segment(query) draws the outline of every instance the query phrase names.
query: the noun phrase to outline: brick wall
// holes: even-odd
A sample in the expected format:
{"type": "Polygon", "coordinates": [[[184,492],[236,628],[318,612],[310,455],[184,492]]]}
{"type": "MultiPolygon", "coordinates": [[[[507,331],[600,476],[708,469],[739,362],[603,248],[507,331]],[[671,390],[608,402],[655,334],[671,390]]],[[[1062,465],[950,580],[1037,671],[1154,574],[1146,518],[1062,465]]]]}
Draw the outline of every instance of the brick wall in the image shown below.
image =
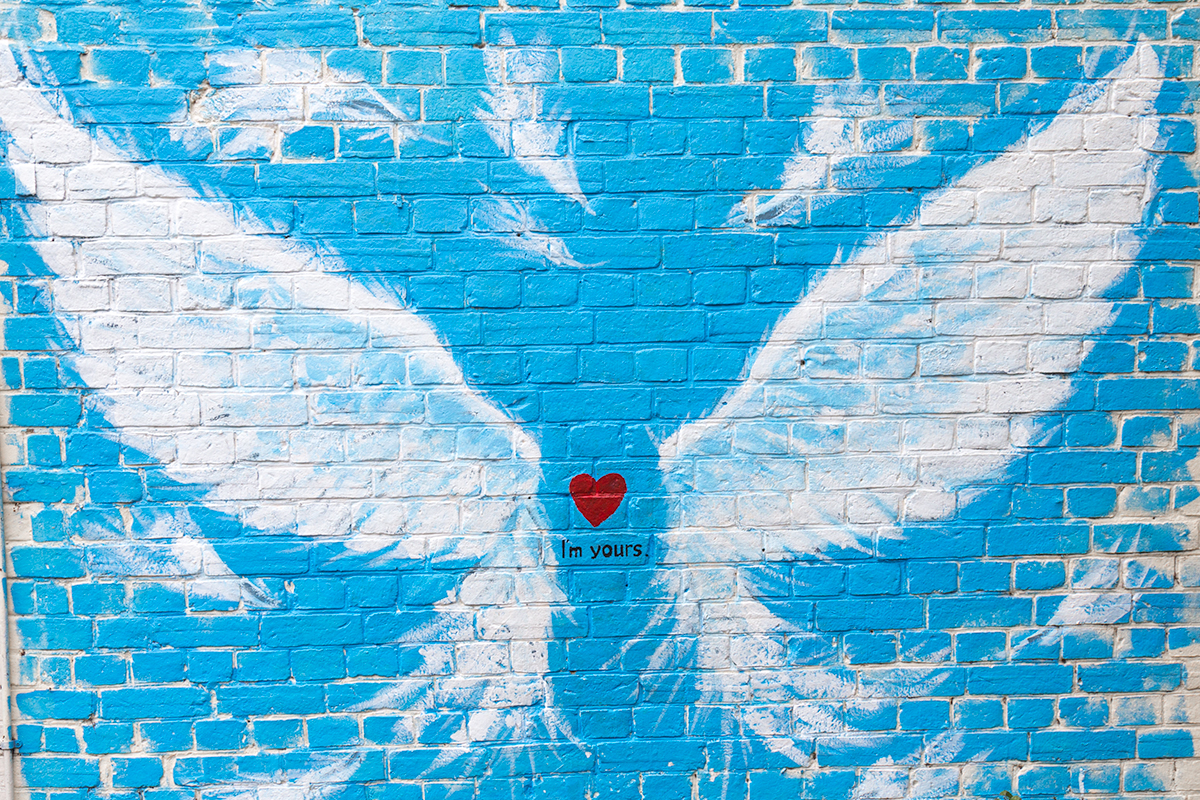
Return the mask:
{"type": "Polygon", "coordinates": [[[449,5],[217,2],[17,6],[0,9],[0,164],[4,515],[21,797],[33,800],[448,800],[460,798],[927,798],[1199,796],[1200,591],[1200,378],[1195,114],[1200,13],[1188,3],[983,4],[657,6],[601,0],[449,5]],[[573,476],[615,473],[627,488],[611,498],[568,492],[573,476]],[[621,500],[595,527],[580,511],[621,500]]]}

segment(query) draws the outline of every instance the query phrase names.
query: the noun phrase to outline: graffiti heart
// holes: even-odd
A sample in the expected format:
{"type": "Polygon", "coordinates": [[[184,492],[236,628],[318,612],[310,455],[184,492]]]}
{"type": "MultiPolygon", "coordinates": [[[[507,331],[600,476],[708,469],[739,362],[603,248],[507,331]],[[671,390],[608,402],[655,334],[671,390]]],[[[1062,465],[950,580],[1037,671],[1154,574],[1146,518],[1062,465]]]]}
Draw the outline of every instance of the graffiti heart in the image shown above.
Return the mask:
{"type": "Polygon", "coordinates": [[[619,473],[609,473],[596,480],[589,474],[580,474],[573,477],[569,485],[569,491],[578,510],[594,527],[598,526],[610,517],[618,508],[626,495],[626,482],[619,473]]]}

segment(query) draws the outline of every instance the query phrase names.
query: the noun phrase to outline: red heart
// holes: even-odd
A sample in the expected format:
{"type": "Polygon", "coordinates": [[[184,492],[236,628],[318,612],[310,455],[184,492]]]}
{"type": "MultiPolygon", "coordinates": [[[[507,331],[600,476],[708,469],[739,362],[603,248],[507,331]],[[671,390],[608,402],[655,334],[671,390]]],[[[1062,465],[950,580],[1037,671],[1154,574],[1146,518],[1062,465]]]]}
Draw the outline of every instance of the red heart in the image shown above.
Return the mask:
{"type": "Polygon", "coordinates": [[[610,473],[597,480],[585,473],[577,475],[570,480],[569,489],[577,508],[594,528],[611,516],[620,505],[626,492],[626,484],[624,479],[619,473],[610,473]]]}

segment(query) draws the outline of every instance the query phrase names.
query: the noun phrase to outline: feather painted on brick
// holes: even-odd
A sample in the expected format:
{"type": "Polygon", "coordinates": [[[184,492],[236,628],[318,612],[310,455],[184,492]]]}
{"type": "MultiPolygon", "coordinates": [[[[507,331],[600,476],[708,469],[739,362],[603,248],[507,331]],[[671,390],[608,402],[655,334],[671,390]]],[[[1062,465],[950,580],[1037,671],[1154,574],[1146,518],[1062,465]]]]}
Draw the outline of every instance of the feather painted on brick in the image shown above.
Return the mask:
{"type": "MultiPolygon", "coordinates": [[[[52,195],[29,207],[25,222],[48,269],[48,286],[55,297],[82,297],[85,282],[95,277],[124,279],[133,313],[85,301],[61,309],[58,320],[73,341],[62,357],[68,371],[90,377],[84,406],[102,435],[146,457],[159,484],[240,524],[263,524],[252,550],[211,537],[180,506],[140,523],[152,541],[98,541],[87,546],[88,563],[96,575],[201,578],[199,598],[224,599],[246,611],[281,607],[284,601],[252,575],[273,558],[289,559],[318,542],[327,569],[389,570],[407,562],[456,566],[465,576],[459,594],[436,605],[422,625],[406,624],[405,642],[441,640],[468,608],[461,598],[488,580],[489,566],[535,567],[546,519],[536,494],[540,474],[538,445],[500,410],[465,385],[461,371],[427,323],[404,306],[386,284],[351,280],[339,272],[337,256],[241,228],[224,202],[207,200],[156,166],[128,166],[120,152],[92,141],[58,112],[37,89],[21,80],[11,51],[1,52],[0,123],[9,135],[8,156],[19,170],[46,157],[46,141],[71,152],[68,158],[106,171],[137,170],[140,184],[181,205],[180,224],[196,235],[210,235],[198,252],[189,244],[160,245],[102,230],[83,247],[86,278],[79,274],[73,253],[50,238],[71,234],[108,195],[100,178],[95,198],[56,201],[52,195]],[[180,350],[178,371],[160,388],[121,384],[128,365],[164,346],[180,350]],[[347,444],[358,449],[359,464],[327,464],[328,431],[349,430],[393,439],[397,453],[363,435],[347,444]],[[214,377],[205,359],[221,348],[236,348],[245,359],[239,382],[214,377]],[[322,351],[354,360],[358,381],[347,386],[323,380],[322,351]],[[290,448],[301,462],[253,461],[255,448],[290,448]],[[290,364],[295,350],[304,374],[294,383],[290,364]],[[147,273],[167,274],[170,292],[157,280],[142,280],[147,273]],[[270,379],[281,355],[287,380],[270,379]],[[252,459],[250,467],[233,465],[235,450],[252,459]],[[164,431],[170,431],[171,447],[162,447],[164,431]]],[[[542,642],[552,635],[550,611],[544,606],[492,610],[485,646],[518,635],[542,642]]],[[[357,708],[411,708],[429,704],[430,682],[419,681],[397,696],[394,683],[363,682],[357,708]]],[[[516,672],[483,679],[474,690],[498,697],[520,693],[546,668],[544,649],[523,659],[516,672]]],[[[552,572],[526,574],[522,590],[528,597],[561,597],[552,572]]],[[[315,782],[343,767],[333,763],[301,778],[315,782]]],[[[458,663],[477,676],[488,673],[463,653],[458,663]]],[[[285,643],[292,630],[282,626],[269,635],[285,643]]],[[[432,666],[441,656],[432,651],[420,660],[432,666]]]]}
{"type": "MultiPolygon", "coordinates": [[[[489,89],[482,95],[485,106],[476,109],[475,114],[500,152],[510,154],[524,170],[545,180],[553,191],[576,202],[587,213],[594,213],[580,185],[573,157],[559,151],[565,149],[566,123],[538,119],[536,96],[533,83],[544,79],[551,57],[557,72],[557,56],[551,51],[532,51],[543,54],[531,61],[517,62],[516,51],[508,51],[507,64],[505,49],[485,48],[484,63],[489,89]]],[[[516,231],[507,241],[511,247],[539,261],[543,259],[559,266],[578,267],[589,266],[578,261],[561,238],[539,230],[545,227],[528,209],[511,200],[501,200],[485,207],[485,221],[492,230],[516,231]]]]}
{"type": "MultiPolygon", "coordinates": [[[[1126,227],[1139,223],[1154,192],[1154,158],[1143,148],[1136,129],[1106,150],[1071,153],[1056,171],[1047,152],[1068,127],[1086,122],[1120,122],[1128,114],[1153,116],[1154,92],[1145,90],[1131,62],[1115,80],[1087,92],[1047,127],[922,202],[917,226],[879,235],[822,274],[750,359],[749,376],[704,419],[685,424],[662,444],[661,467],[676,501],[674,527],[662,537],[664,569],[684,570],[702,585],[701,564],[741,561],[838,558],[846,555],[906,557],[943,552],[983,555],[984,539],[956,541],[944,531],[968,502],[969,489],[1014,481],[1024,450],[946,442],[928,451],[918,435],[901,444],[901,426],[929,427],[922,418],[962,425],[994,415],[1025,417],[1036,432],[1036,414],[1069,407],[1089,338],[1119,324],[1119,306],[1102,298],[1137,258],[1137,247],[1122,244],[1126,227]],[[980,376],[941,375],[935,380],[917,375],[906,342],[916,334],[927,342],[1019,343],[1029,347],[1033,364],[1020,363],[1020,376],[983,363],[980,376]],[[981,289],[975,298],[937,300],[937,283],[986,268],[1024,275],[1030,266],[1069,273],[1097,262],[1092,278],[1096,299],[1027,295],[1027,277],[1012,291],[981,289]],[[1119,220],[1082,229],[1060,226],[1036,202],[1040,190],[1085,191],[1110,185],[1114,178],[1137,197],[1136,209],[1119,220]],[[838,372],[837,349],[872,349],[877,379],[838,372]],[[1072,347],[1053,349],[1040,364],[1037,345],[1047,338],[1072,347]],[[860,440],[848,444],[846,430],[861,424],[860,440]],[[928,300],[915,293],[920,281],[926,281],[928,300]]],[[[1061,638],[1061,626],[1118,622],[1131,611],[1130,595],[1071,594],[1049,623],[1061,638]]],[[[787,603],[777,605],[750,592],[730,604],[730,613],[747,622],[746,632],[804,630],[808,621],[788,619],[787,603]]],[[[822,682],[821,670],[749,671],[750,681],[798,682],[792,697],[837,696],[835,671],[822,682]]],[[[926,696],[951,673],[934,668],[899,696],[926,696]]],[[[770,736],[766,725],[755,730],[779,753],[790,753],[801,766],[808,756],[770,736]]],[[[686,618],[686,600],[657,618],[686,618]]],[[[927,746],[932,760],[951,743],[936,739],[927,746]]],[[[706,692],[706,702],[733,702],[733,695],[706,692]]],[[[816,726],[801,725],[800,736],[821,730],[816,726]]]]}
{"type": "MultiPolygon", "coordinates": [[[[1136,250],[1114,246],[1125,224],[1091,225],[1085,230],[1060,226],[1035,214],[1034,197],[1041,187],[1056,188],[1042,141],[1056,141],[1065,126],[1079,125],[1079,116],[1060,117],[1020,146],[971,171],[953,187],[932,194],[921,204],[920,227],[883,234],[823,274],[750,359],[750,375],[705,419],[685,424],[664,445],[663,469],[679,496],[683,518],[670,543],[685,564],[763,533],[768,552],[820,554],[826,548],[870,550],[878,525],[951,519],[955,513],[955,493],[962,487],[993,484],[1005,478],[1020,453],[961,445],[925,454],[919,441],[909,443],[912,452],[889,453],[899,432],[882,425],[875,440],[867,429],[860,456],[842,451],[841,434],[832,443],[813,438],[820,431],[842,431],[864,414],[881,413],[898,422],[925,417],[968,421],[998,414],[1028,415],[1060,409],[1076,390],[1072,379],[1088,349],[1087,337],[1107,330],[1117,320],[1118,304],[1102,299],[1026,297],[1026,288],[968,299],[918,300],[914,290],[923,279],[929,291],[974,269],[1009,270],[1018,278],[1031,267],[1070,271],[1103,259],[1095,294],[1118,281],[1136,257],[1136,250]],[[1073,342],[1066,359],[1053,352],[1050,362],[1022,365],[1023,377],[980,363],[982,375],[925,379],[903,360],[907,340],[917,335],[952,344],[963,341],[1037,344],[1061,336],[1073,342]],[[878,382],[823,367],[838,348],[874,350],[878,382]],[[945,197],[960,194],[962,186],[979,196],[978,225],[962,228],[963,220],[943,216],[945,197]],[[688,535],[690,528],[712,519],[724,498],[728,532],[717,539],[688,535]],[[732,434],[734,456],[706,457],[713,441],[732,434]],[[1005,201],[1010,191],[1027,200],[1015,209],[1005,201]]],[[[1117,158],[1137,175],[1124,182],[1138,191],[1137,223],[1152,195],[1152,158],[1141,146],[1135,135],[1110,151],[1084,151],[1070,157],[1075,166],[1065,188],[1107,186],[1112,174],[1103,167],[1117,158]]],[[[1126,73],[1076,112],[1087,120],[1117,120],[1127,115],[1111,111],[1132,75],[1126,73]]],[[[881,532],[884,538],[904,537],[902,526],[881,532]]]]}
{"type": "Polygon", "coordinates": [[[555,78],[558,71],[557,54],[552,50],[523,51],[530,54],[524,61],[517,58],[522,51],[487,47],[484,52],[484,62],[489,87],[483,98],[486,108],[477,109],[476,114],[501,152],[509,152],[526,171],[542,177],[556,193],[574,200],[587,212],[591,213],[590,203],[581,188],[574,159],[566,153],[567,123],[539,118],[536,93],[533,84],[555,78]]]}
{"type": "MultiPolygon", "coordinates": [[[[626,628],[601,666],[637,670],[642,712],[662,699],[687,706],[694,739],[711,725],[710,762],[692,777],[695,794],[731,796],[760,742],[791,766],[813,763],[815,733],[877,765],[860,771],[854,796],[944,791],[953,781],[926,768],[920,778],[884,765],[985,759],[996,753],[955,731],[893,746],[841,706],[869,712],[875,699],[963,694],[952,670],[938,666],[851,670],[839,665],[852,648],[829,632],[845,622],[919,628],[925,620],[902,602],[841,598],[832,618],[773,600],[771,562],[847,554],[860,574],[884,558],[905,557],[908,542],[941,547],[934,525],[952,519],[972,486],[1004,481],[1013,458],[971,422],[977,410],[1015,416],[1033,439],[1040,425],[1030,414],[1068,403],[1087,337],[1113,322],[1113,304],[1057,298],[1009,303],[1002,274],[979,304],[913,300],[920,280],[953,288],[955,262],[979,263],[1010,247],[1021,262],[1108,259],[1096,287],[1116,281],[1135,253],[1094,246],[1096,228],[1120,238],[1120,200],[1104,205],[1115,217],[1074,238],[1041,216],[1029,196],[1044,162],[1036,151],[1073,120],[1065,118],[990,164],[923,201],[919,228],[848,244],[749,362],[744,382],[710,418],[686,425],[662,444],[661,460],[677,512],[648,602],[620,608],[626,628]],[[969,380],[913,381],[904,342],[913,331],[949,340],[1000,337],[1051,319],[1057,339],[1036,354],[1044,375],[981,392],[969,380]],[[862,335],[881,340],[873,367],[888,391],[876,391],[844,365],[862,335]],[[845,456],[849,426],[857,431],[853,445],[875,455],[845,456]]],[[[345,567],[370,573],[428,560],[444,574],[466,574],[458,590],[438,586],[428,614],[389,621],[389,640],[420,647],[420,664],[401,680],[329,681],[329,709],[351,712],[409,710],[418,741],[447,741],[451,747],[397,749],[395,769],[406,778],[467,774],[491,754],[479,744],[509,741],[526,725],[544,725],[539,755],[497,755],[495,764],[527,758],[526,771],[552,770],[565,753],[587,753],[554,676],[545,681],[551,637],[568,638],[579,614],[538,550],[537,451],[525,433],[464,385],[461,372],[427,328],[383,285],[325,273],[338,256],[270,237],[257,237],[225,205],[204,199],[162,170],[142,169],[142,185],[176,201],[189,234],[221,237],[200,252],[206,275],[193,275],[185,248],[134,245],[87,250],[88,268],[112,271],[138,264],[195,278],[174,279],[196,302],[168,325],[121,318],[102,326],[88,321],[87,288],[69,281],[73,253],[45,241],[42,256],[63,269],[54,291],[81,301],[64,316],[86,352],[71,355],[76,371],[101,390],[87,410],[143,456],[161,455],[167,480],[213,508],[237,510],[260,537],[256,559],[300,534],[331,573],[345,567]],[[181,372],[209,385],[182,392],[120,386],[120,375],[145,375],[153,366],[121,359],[165,340],[206,348],[239,347],[258,357],[301,351],[304,381],[286,391],[225,386],[199,354],[181,372]],[[383,445],[360,439],[366,461],[388,464],[369,475],[316,465],[332,460],[327,432],[343,424],[386,432],[419,431],[410,444],[420,460],[381,455],[383,445]],[[384,357],[371,364],[370,384],[340,385],[313,345],[319,335],[337,336],[342,353],[379,338],[384,357]],[[224,463],[227,448],[252,453],[291,451],[301,462],[236,471],[224,463]],[[237,296],[255,323],[244,328],[219,319],[237,296]],[[152,428],[196,429],[180,438],[182,461],[152,428]],[[514,587],[497,583],[488,567],[504,559],[514,587]],[[280,437],[272,422],[291,413],[296,429],[280,437]],[[267,507],[250,509],[250,488],[270,493],[267,507]],[[505,640],[513,642],[511,674],[502,670],[505,640]],[[443,708],[471,708],[446,727],[443,708]],[[539,709],[526,717],[487,704],[539,709]],[[366,497],[380,480],[389,498],[366,497]]],[[[258,607],[246,597],[255,583],[209,555],[226,546],[173,529],[171,546],[123,553],[102,542],[95,546],[99,574],[205,575],[200,599],[268,609],[282,597],[263,585],[258,607]]],[[[520,129],[519,163],[580,204],[577,176],[539,158],[563,132],[556,124],[520,129]]],[[[1102,168],[1135,180],[1151,174],[1140,147],[1125,141],[1117,157],[1086,151],[1063,159],[1064,174],[1086,182],[1102,168]]],[[[1048,625],[1112,622],[1129,595],[1085,592],[1069,595],[1048,625]]],[[[812,178],[812,162],[796,157],[757,219],[786,222],[812,178]]],[[[21,146],[48,147],[43,132],[87,161],[93,143],[50,111],[32,122],[16,113],[16,127],[44,126],[21,146]]],[[[76,182],[98,200],[138,185],[116,151],[102,152],[108,162],[76,182]]],[[[1071,99],[1069,115],[1103,121],[1148,111],[1157,91],[1140,86],[1142,100],[1126,102],[1114,92],[1117,116],[1095,108],[1092,89],[1071,99]]],[[[25,221],[47,235],[105,225],[81,202],[25,221]]],[[[271,645],[295,644],[323,615],[262,616],[262,636],[271,645]]],[[[553,237],[526,234],[524,248],[560,265],[579,266],[553,237]]],[[[543,124],[502,86],[493,88],[491,116],[526,115],[530,126],[543,124]]],[[[300,785],[352,779],[336,761],[297,771],[300,785]]],[[[810,151],[843,146],[814,129],[804,140],[810,151]]],[[[130,227],[157,225],[154,208],[145,206],[130,227]]],[[[950,658],[950,634],[922,657],[950,658]]],[[[24,184],[37,188],[32,162],[15,165],[24,184]]],[[[928,361],[954,365],[953,354],[932,352],[928,361]]],[[[28,102],[20,91],[2,99],[28,102]]]]}

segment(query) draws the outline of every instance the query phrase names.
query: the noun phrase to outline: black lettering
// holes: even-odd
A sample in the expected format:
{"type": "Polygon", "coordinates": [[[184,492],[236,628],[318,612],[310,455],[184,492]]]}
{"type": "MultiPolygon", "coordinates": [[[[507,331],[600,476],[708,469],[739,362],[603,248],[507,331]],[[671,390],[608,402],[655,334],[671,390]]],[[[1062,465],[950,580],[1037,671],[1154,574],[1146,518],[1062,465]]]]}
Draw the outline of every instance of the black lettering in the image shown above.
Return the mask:
{"type": "Polygon", "coordinates": [[[589,546],[592,553],[592,559],[596,559],[600,551],[600,546],[589,546]]]}
{"type": "Polygon", "coordinates": [[[642,546],[639,544],[633,546],[633,555],[636,557],[642,557],[642,546]]]}
{"type": "Polygon", "coordinates": [[[613,556],[613,547],[609,544],[605,544],[602,548],[602,552],[605,558],[609,558],[613,556]]]}
{"type": "Polygon", "coordinates": [[[572,546],[569,549],[569,557],[582,557],[583,553],[582,547],[572,546]]]}

